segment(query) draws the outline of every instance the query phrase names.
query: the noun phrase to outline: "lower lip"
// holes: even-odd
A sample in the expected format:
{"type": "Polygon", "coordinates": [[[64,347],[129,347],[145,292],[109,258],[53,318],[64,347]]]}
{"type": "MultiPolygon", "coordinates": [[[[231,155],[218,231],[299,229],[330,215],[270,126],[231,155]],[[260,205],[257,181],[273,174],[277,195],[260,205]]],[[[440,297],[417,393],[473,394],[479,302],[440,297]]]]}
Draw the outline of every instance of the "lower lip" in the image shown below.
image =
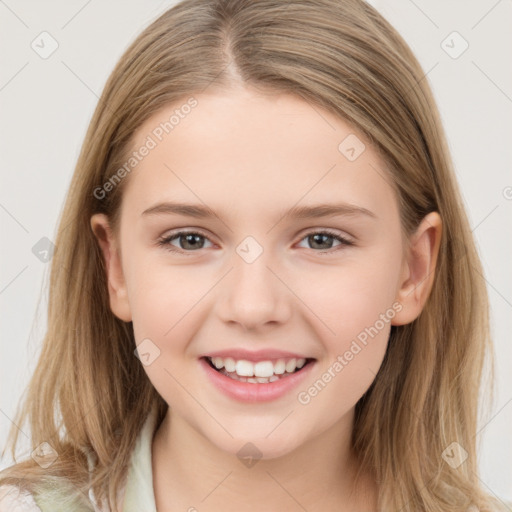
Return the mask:
{"type": "Polygon", "coordinates": [[[232,379],[213,369],[205,358],[201,358],[200,361],[201,366],[216,387],[226,395],[237,400],[247,402],[261,402],[275,400],[283,396],[301,383],[309,374],[316,361],[313,361],[307,364],[299,371],[286,377],[283,377],[276,381],[268,383],[253,383],[243,382],[232,379]]]}

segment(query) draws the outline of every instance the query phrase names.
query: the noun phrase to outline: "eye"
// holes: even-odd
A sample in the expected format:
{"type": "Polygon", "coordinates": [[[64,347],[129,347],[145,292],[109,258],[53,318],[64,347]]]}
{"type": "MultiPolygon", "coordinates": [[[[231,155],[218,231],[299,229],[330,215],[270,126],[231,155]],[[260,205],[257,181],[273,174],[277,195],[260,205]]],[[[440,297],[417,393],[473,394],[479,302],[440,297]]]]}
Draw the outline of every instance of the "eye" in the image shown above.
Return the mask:
{"type": "Polygon", "coordinates": [[[331,253],[335,251],[329,251],[333,246],[334,240],[339,242],[338,246],[351,246],[355,244],[351,241],[334,232],[327,230],[321,230],[323,231],[312,232],[305,236],[302,240],[306,240],[309,245],[310,243],[310,248],[317,249],[321,249],[315,252],[318,252],[322,253],[329,252],[331,253]]]}
{"type": "MultiPolygon", "coordinates": [[[[205,241],[211,242],[207,237],[199,232],[191,231],[179,231],[166,236],[158,240],[158,245],[163,247],[172,252],[183,253],[188,253],[205,248],[205,241]],[[177,242],[176,246],[173,242],[177,242]]],[[[348,246],[355,245],[351,241],[334,232],[327,230],[323,230],[309,233],[300,241],[306,240],[312,249],[316,249],[321,254],[335,252],[328,250],[333,248],[334,241],[339,242],[338,246],[348,246]]]]}
{"type": "Polygon", "coordinates": [[[158,245],[164,247],[170,251],[175,252],[192,252],[196,250],[204,248],[205,242],[208,238],[200,233],[191,231],[180,231],[166,236],[158,240],[158,245]],[[178,241],[178,247],[171,242],[178,241]]]}

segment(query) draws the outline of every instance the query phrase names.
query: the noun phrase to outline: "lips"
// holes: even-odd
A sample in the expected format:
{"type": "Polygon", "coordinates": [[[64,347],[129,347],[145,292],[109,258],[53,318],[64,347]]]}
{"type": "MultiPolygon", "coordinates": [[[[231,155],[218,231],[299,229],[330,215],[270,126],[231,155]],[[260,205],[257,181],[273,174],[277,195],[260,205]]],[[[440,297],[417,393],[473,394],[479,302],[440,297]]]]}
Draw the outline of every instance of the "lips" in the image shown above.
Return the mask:
{"type": "Polygon", "coordinates": [[[250,377],[240,376],[235,372],[226,372],[225,368],[217,369],[208,357],[199,358],[200,366],[209,380],[214,386],[218,390],[229,398],[244,402],[256,402],[276,400],[288,394],[309,376],[316,363],[316,359],[307,358],[303,368],[298,368],[292,373],[286,372],[280,375],[273,374],[271,377],[250,377]]]}

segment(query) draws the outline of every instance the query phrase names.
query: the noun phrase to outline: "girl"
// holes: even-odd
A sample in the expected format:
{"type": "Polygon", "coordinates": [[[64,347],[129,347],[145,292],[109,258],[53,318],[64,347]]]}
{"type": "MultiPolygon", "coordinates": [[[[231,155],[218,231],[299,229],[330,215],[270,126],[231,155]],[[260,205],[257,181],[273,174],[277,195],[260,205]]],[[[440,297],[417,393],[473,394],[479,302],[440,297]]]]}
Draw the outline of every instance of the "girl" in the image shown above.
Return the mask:
{"type": "MultiPolygon", "coordinates": [[[[487,297],[480,264],[454,176],[438,112],[420,66],[401,37],[373,8],[361,1],[185,0],[162,15],[133,42],[110,76],[87,133],[62,216],[52,264],[48,329],[41,356],[16,423],[30,422],[33,451],[30,458],[2,471],[3,509],[13,503],[28,510],[205,511],[230,510],[458,511],[503,509],[480,488],[476,462],[477,396],[485,356],[490,350],[487,297]]],[[[12,429],[12,451],[17,443],[17,430],[12,429]]]]}

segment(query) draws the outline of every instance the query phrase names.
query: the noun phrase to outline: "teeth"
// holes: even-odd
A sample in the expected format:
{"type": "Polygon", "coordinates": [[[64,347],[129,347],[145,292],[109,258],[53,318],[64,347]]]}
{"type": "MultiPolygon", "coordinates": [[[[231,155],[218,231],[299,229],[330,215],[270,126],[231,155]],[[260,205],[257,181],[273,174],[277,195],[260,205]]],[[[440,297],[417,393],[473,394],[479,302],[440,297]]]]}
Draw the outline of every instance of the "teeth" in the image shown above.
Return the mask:
{"type": "Polygon", "coordinates": [[[286,363],[286,371],[288,372],[292,372],[295,370],[296,366],[296,362],[297,362],[295,358],[292,359],[286,363]]]}
{"type": "Polygon", "coordinates": [[[254,366],[254,374],[259,377],[271,377],[274,373],[274,365],[269,361],[263,361],[256,363],[254,366]]]}
{"type": "Polygon", "coordinates": [[[286,369],[286,365],[284,360],[280,359],[274,365],[274,372],[276,375],[280,375],[285,373],[286,369]]]}
{"type": "Polygon", "coordinates": [[[236,362],[236,368],[235,370],[238,375],[241,376],[251,377],[254,376],[254,366],[251,362],[244,360],[240,360],[236,362]]]}
{"type": "Polygon", "coordinates": [[[212,361],[214,365],[217,369],[221,369],[224,365],[222,358],[218,357],[214,357],[216,358],[212,358],[212,361]]]}
{"type": "Polygon", "coordinates": [[[236,368],[236,363],[234,359],[230,358],[226,358],[224,361],[224,368],[229,372],[235,372],[236,368]]]}
{"type": "Polygon", "coordinates": [[[223,373],[236,373],[237,376],[244,378],[243,381],[258,383],[271,382],[278,380],[277,376],[282,375],[286,372],[292,373],[304,366],[306,362],[306,358],[292,358],[288,360],[280,359],[274,362],[268,360],[255,363],[245,360],[235,360],[229,357],[225,358],[217,357],[209,358],[213,365],[219,370],[224,369],[223,373]]]}

